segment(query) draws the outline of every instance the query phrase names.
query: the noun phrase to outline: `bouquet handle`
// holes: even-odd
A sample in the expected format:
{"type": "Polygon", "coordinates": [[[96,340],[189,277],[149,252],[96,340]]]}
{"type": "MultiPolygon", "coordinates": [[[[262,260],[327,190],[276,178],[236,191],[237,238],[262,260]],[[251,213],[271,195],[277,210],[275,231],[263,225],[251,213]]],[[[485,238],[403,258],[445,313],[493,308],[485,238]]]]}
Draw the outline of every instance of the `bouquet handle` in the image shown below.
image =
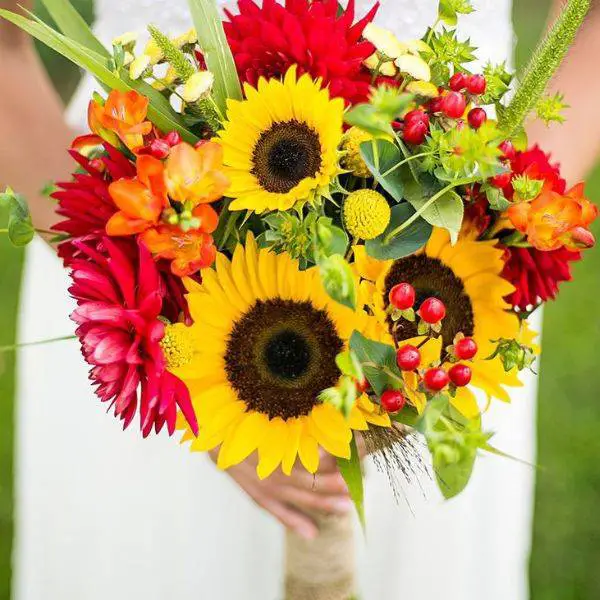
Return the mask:
{"type": "Polygon", "coordinates": [[[310,516],[316,521],[320,532],[315,540],[306,540],[289,531],[286,534],[285,588],[285,600],[352,600],[356,595],[354,533],[352,512],[346,515],[333,515],[313,512],[310,516]]]}

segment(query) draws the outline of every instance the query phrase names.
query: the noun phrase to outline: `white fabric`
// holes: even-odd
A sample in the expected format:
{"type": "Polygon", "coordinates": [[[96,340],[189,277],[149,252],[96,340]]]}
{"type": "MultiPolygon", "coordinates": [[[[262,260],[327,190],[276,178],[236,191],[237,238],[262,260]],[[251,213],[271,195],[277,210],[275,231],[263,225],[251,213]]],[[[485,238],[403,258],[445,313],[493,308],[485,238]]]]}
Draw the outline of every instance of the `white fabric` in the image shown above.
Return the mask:
{"type": "MultiPolygon", "coordinates": [[[[191,455],[166,436],[142,441],[134,427],[124,433],[91,392],[76,342],[63,342],[27,349],[20,353],[16,480],[17,499],[14,586],[14,600],[163,600],[170,597],[182,600],[277,600],[282,570],[282,529],[249,501],[204,455],[191,455]]],[[[533,470],[510,460],[487,458],[480,462],[468,491],[456,500],[444,504],[426,480],[426,501],[417,486],[408,490],[411,505],[395,503],[385,477],[371,469],[367,486],[368,544],[361,548],[361,576],[364,600],[426,600],[443,597],[447,600],[525,600],[527,593],[526,569],[529,548],[533,470]]],[[[34,243],[28,251],[19,334],[23,342],[70,334],[68,279],[59,262],[42,243],[34,243]]],[[[98,0],[96,30],[105,41],[151,22],[176,34],[190,26],[183,0],[98,0]]],[[[516,456],[533,463],[535,380],[530,376],[526,388],[515,394],[512,406],[496,404],[486,418],[486,426],[499,432],[496,445],[516,456]]],[[[479,0],[477,12],[463,19],[464,30],[480,48],[480,58],[498,61],[510,57],[513,44],[509,0],[479,0]]],[[[407,38],[419,36],[435,14],[436,0],[384,0],[378,21],[407,38]]],[[[86,79],[70,110],[72,121],[82,127],[92,83],[86,79]]]]}

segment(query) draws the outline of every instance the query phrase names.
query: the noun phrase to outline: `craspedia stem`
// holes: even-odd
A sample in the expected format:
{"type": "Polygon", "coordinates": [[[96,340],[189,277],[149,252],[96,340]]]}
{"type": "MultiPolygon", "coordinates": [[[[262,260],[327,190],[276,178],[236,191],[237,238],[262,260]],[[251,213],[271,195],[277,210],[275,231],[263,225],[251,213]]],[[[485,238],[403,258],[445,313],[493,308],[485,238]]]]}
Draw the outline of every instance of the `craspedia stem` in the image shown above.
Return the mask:
{"type": "Polygon", "coordinates": [[[514,134],[523,124],[530,113],[536,106],[546,89],[549,82],[557,71],[583,22],[590,8],[591,0],[568,0],[565,4],[560,15],[544,38],[539,44],[532,56],[520,79],[520,84],[515,95],[500,117],[500,127],[509,135],[514,134]]]}
{"type": "Polygon", "coordinates": [[[172,43],[170,39],[153,25],[149,25],[148,30],[154,40],[163,53],[167,61],[175,70],[179,77],[186,81],[197,71],[186,57],[184,53],[172,43]]]}

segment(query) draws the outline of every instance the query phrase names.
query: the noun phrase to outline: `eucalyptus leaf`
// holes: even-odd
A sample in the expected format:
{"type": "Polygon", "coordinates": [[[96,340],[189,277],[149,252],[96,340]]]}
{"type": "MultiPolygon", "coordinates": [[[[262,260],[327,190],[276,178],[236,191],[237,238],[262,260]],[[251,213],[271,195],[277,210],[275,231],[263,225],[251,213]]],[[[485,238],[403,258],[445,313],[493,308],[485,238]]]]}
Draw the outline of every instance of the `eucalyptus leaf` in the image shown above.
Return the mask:
{"type": "Polygon", "coordinates": [[[378,183],[398,202],[403,201],[403,184],[402,169],[396,167],[404,158],[400,149],[393,143],[385,140],[380,139],[364,142],[360,146],[360,154],[378,183]]]}
{"type": "Polygon", "coordinates": [[[431,225],[420,216],[397,236],[386,242],[386,237],[398,227],[415,215],[416,211],[410,204],[405,202],[392,208],[390,222],[385,232],[376,238],[365,243],[365,247],[368,255],[379,260],[395,260],[412,254],[424,246],[431,236],[433,229],[431,225]]]}
{"type": "Polygon", "coordinates": [[[35,234],[35,230],[32,223],[30,213],[26,202],[23,196],[15,193],[8,187],[5,192],[0,195],[0,206],[4,206],[8,208],[8,221],[7,232],[9,240],[14,246],[21,247],[26,245],[31,242],[35,234]]]}
{"type": "Polygon", "coordinates": [[[350,444],[351,451],[351,455],[349,460],[338,458],[337,462],[339,470],[346,483],[351,498],[356,508],[363,530],[365,527],[364,501],[364,487],[362,469],[358,450],[355,439],[353,437],[350,444]]]}
{"type": "Polygon", "coordinates": [[[321,278],[324,288],[330,297],[337,302],[354,310],[356,309],[357,297],[357,293],[355,279],[352,269],[346,260],[339,253],[325,258],[319,262],[319,266],[321,278]]]}

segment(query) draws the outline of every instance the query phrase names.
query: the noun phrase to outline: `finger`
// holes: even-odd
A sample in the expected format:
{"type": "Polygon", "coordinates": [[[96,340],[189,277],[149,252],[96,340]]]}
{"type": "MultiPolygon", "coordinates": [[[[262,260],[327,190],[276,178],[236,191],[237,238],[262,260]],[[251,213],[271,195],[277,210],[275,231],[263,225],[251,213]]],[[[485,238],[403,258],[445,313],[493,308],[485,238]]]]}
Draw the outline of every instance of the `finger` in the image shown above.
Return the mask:
{"type": "Polygon", "coordinates": [[[320,452],[320,460],[319,464],[318,473],[329,473],[338,472],[337,459],[330,454],[321,449],[320,452]]]}
{"type": "Polygon", "coordinates": [[[261,497],[256,500],[259,505],[273,516],[285,527],[305,539],[312,540],[316,538],[319,532],[316,524],[309,517],[293,507],[288,506],[277,500],[267,497],[261,497]]]}
{"type": "Polygon", "coordinates": [[[347,485],[339,472],[313,475],[303,470],[298,470],[293,472],[291,476],[285,480],[277,481],[281,485],[287,484],[298,488],[321,494],[330,495],[348,495],[347,485]]]}
{"type": "Polygon", "coordinates": [[[323,512],[329,514],[346,514],[351,511],[353,507],[352,502],[347,495],[325,495],[302,489],[291,486],[282,486],[279,491],[279,498],[292,505],[302,510],[315,511],[323,512]]]}

